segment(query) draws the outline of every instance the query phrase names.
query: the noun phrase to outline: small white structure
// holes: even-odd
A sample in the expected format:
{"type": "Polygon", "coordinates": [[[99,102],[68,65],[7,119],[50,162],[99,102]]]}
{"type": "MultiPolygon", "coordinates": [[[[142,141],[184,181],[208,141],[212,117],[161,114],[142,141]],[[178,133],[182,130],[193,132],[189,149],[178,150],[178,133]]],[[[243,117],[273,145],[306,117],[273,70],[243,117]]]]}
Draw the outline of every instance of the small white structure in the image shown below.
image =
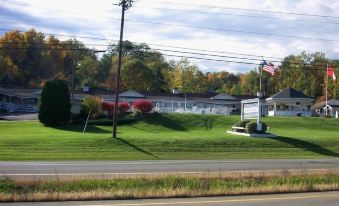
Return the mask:
{"type": "Polygon", "coordinates": [[[313,106],[312,105],[312,110],[314,110],[317,114],[321,116],[325,116],[327,115],[332,117],[339,118],[338,116],[339,110],[339,100],[333,99],[328,101],[327,101],[327,105],[326,102],[326,101],[323,101],[318,103],[313,106]]]}
{"type": "Polygon", "coordinates": [[[266,101],[268,105],[268,116],[311,116],[311,106],[314,99],[306,95],[301,92],[294,89],[290,87],[289,87],[284,90],[266,99],[266,101]]]}

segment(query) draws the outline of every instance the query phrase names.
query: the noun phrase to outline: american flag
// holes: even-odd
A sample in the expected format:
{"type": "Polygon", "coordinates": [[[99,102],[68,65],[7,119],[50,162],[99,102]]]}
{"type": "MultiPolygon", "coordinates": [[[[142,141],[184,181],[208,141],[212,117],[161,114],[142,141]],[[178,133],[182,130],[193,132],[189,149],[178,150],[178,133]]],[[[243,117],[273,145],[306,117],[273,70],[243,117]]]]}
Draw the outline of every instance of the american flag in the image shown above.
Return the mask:
{"type": "Polygon", "coordinates": [[[267,63],[264,59],[262,63],[263,67],[262,69],[264,69],[262,70],[272,75],[273,77],[275,74],[276,68],[273,63],[269,62],[267,63]]]}

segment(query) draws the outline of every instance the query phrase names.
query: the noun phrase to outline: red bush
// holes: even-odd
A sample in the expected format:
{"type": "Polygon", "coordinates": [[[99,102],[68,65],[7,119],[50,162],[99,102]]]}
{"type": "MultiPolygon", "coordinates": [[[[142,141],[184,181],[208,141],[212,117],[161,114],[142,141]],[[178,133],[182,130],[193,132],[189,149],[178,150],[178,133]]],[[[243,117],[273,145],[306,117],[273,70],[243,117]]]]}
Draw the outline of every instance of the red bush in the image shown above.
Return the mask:
{"type": "Polygon", "coordinates": [[[114,109],[115,103],[113,102],[107,102],[103,101],[101,105],[103,111],[108,111],[108,113],[112,113],[114,109]]]}
{"type": "MultiPolygon", "coordinates": [[[[113,113],[115,107],[115,103],[113,102],[102,102],[102,105],[101,106],[103,111],[107,111],[109,113],[113,113]]],[[[118,104],[118,108],[119,112],[124,113],[126,113],[130,108],[131,107],[129,103],[127,102],[122,102],[118,104]]]]}
{"type": "Polygon", "coordinates": [[[126,113],[131,107],[129,103],[127,102],[122,102],[118,104],[118,108],[121,113],[126,113]]]}
{"type": "Polygon", "coordinates": [[[138,100],[134,102],[133,107],[135,109],[139,110],[143,113],[148,113],[152,110],[154,106],[153,106],[152,102],[145,100],[138,100]]]}

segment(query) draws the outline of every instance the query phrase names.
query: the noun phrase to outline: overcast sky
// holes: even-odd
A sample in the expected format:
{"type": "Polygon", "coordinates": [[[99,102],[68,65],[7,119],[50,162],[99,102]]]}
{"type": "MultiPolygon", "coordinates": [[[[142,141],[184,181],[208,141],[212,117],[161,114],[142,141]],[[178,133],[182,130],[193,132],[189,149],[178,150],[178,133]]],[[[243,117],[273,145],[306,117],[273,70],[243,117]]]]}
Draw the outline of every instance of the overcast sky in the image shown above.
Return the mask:
{"type": "MultiPolygon", "coordinates": [[[[196,53],[206,53],[216,55],[212,56],[164,51],[168,55],[185,56],[223,60],[217,61],[190,59],[190,61],[198,65],[203,72],[225,71],[234,72],[245,72],[257,66],[256,65],[226,62],[221,61],[229,61],[259,63],[262,55],[266,60],[277,61],[282,57],[292,54],[298,54],[304,51],[309,53],[317,51],[323,52],[330,58],[339,59],[339,1],[331,0],[230,0],[138,0],[134,7],[126,11],[125,40],[148,43],[152,48],[181,51],[196,53]],[[172,47],[179,47],[195,49],[221,51],[215,52],[186,50],[172,47]],[[296,15],[290,13],[305,14],[312,15],[296,15]],[[248,54],[246,55],[237,55],[233,53],[248,54]]],[[[34,27],[39,32],[100,38],[103,40],[79,38],[78,39],[92,47],[105,50],[105,46],[98,46],[97,44],[106,45],[118,39],[119,33],[121,9],[114,5],[119,0],[1,0],[0,9],[0,29],[13,29],[26,30],[34,27]]],[[[166,59],[176,58],[167,55],[166,59]]],[[[0,31],[1,35],[5,31],[0,31]]],[[[58,37],[64,39],[67,37],[58,37]]]]}

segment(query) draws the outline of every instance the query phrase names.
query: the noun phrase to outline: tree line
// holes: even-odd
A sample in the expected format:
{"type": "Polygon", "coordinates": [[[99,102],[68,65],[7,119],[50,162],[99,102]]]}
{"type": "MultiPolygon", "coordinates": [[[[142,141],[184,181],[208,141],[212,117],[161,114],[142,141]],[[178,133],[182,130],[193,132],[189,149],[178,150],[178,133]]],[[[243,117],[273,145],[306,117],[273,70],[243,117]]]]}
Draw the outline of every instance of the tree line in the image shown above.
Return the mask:
{"type": "MultiPolygon", "coordinates": [[[[76,39],[61,40],[52,35],[45,35],[32,29],[24,33],[17,31],[7,32],[0,39],[0,85],[4,87],[9,86],[15,86],[29,88],[40,88],[46,80],[55,79],[62,79],[70,82],[72,72],[74,76],[75,89],[81,89],[84,85],[97,89],[111,90],[115,89],[115,81],[117,66],[119,45],[113,43],[103,55],[98,55],[93,48],[89,48],[82,42],[76,39]]],[[[203,73],[197,65],[193,64],[187,59],[183,58],[179,60],[166,60],[163,54],[150,48],[148,44],[139,44],[127,41],[123,42],[123,61],[121,86],[123,90],[147,91],[152,92],[168,92],[177,87],[180,92],[197,93],[215,92],[236,95],[255,95],[259,88],[259,66],[255,67],[249,72],[236,74],[225,71],[203,73]]],[[[289,86],[301,91],[308,95],[318,99],[322,99],[326,89],[326,64],[331,64],[335,69],[339,61],[327,58],[324,53],[317,52],[309,54],[303,51],[300,55],[290,55],[284,58],[275,76],[270,76],[264,72],[262,80],[264,90],[267,97],[289,86]]],[[[338,83],[329,78],[328,91],[330,97],[336,97],[338,83]]]]}

